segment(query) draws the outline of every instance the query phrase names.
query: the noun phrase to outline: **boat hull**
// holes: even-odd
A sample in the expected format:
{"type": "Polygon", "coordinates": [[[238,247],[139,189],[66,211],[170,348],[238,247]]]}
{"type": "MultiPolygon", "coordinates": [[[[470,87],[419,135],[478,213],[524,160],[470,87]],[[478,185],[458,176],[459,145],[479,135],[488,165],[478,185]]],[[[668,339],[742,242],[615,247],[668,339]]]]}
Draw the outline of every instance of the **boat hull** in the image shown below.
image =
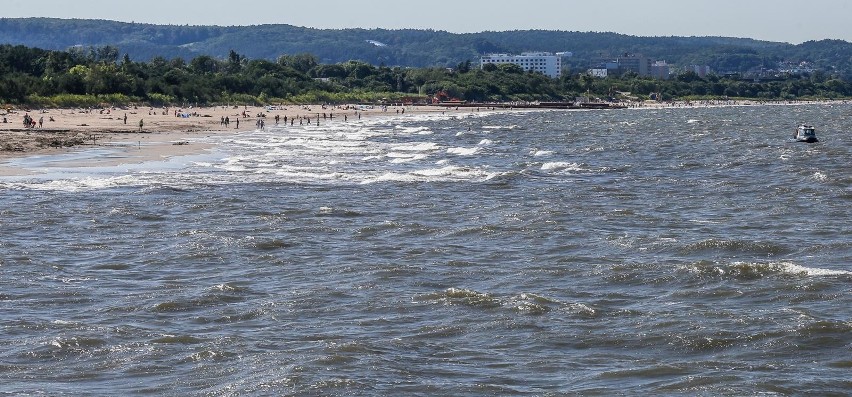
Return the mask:
{"type": "Polygon", "coordinates": [[[796,130],[794,137],[797,142],[811,143],[818,142],[816,136],[814,127],[809,125],[801,124],[796,130]]]}

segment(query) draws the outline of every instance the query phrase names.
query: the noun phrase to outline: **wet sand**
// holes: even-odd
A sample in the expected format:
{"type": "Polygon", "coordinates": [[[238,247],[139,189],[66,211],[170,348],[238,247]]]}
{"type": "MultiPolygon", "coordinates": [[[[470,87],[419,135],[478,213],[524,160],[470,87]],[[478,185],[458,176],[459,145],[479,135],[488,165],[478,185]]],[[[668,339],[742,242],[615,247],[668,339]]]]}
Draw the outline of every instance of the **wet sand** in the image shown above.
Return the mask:
{"type": "Polygon", "coordinates": [[[202,153],[212,146],[196,140],[216,135],[231,135],[256,130],[261,119],[266,127],[277,125],[302,125],[335,122],[352,122],[361,118],[374,117],[449,113],[465,114],[486,109],[421,106],[362,107],[353,105],[339,106],[325,106],[320,105],[261,107],[242,106],[191,108],[149,108],[69,109],[0,109],[0,117],[6,118],[7,123],[0,123],[0,176],[27,175],[30,171],[11,164],[10,160],[31,156],[50,156],[96,148],[111,148],[109,158],[81,161],[74,165],[82,167],[140,163],[202,153]],[[35,127],[26,128],[22,122],[27,115],[37,122],[35,127]],[[227,118],[229,124],[225,125],[221,121],[227,118]]]}

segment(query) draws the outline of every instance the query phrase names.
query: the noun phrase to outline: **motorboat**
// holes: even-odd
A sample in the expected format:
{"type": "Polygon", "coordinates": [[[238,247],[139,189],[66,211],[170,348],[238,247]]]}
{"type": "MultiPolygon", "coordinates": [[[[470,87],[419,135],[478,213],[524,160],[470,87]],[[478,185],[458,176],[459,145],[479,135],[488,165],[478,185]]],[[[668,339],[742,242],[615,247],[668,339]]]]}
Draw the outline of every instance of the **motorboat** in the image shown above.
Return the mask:
{"type": "Polygon", "coordinates": [[[796,130],[794,137],[795,141],[799,142],[803,142],[810,143],[818,142],[815,132],[815,128],[813,126],[802,124],[796,130]]]}

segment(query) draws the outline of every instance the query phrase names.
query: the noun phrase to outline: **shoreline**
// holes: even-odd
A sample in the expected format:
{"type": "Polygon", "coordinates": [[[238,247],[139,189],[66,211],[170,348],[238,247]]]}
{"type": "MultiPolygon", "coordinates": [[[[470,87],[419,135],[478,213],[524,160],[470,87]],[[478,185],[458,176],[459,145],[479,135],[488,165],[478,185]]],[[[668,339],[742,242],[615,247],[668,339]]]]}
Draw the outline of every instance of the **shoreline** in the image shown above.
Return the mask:
{"type": "Polygon", "coordinates": [[[167,134],[180,140],[205,135],[251,131],[259,127],[257,123],[262,120],[268,126],[289,124],[295,126],[342,121],[354,121],[362,117],[397,116],[405,114],[470,113],[473,109],[430,106],[362,106],[352,105],[340,106],[302,105],[298,106],[244,106],[189,108],[140,108],[74,109],[65,108],[49,109],[10,109],[0,110],[0,117],[6,122],[0,123],[0,161],[32,154],[43,154],[66,150],[79,146],[98,146],[105,142],[146,141],[162,142],[160,135],[167,134]],[[32,127],[24,127],[25,117],[32,120],[32,127]]]}
{"type": "MultiPolygon", "coordinates": [[[[375,106],[353,105],[336,106],[308,105],[258,107],[254,106],[222,106],[184,109],[180,108],[42,109],[34,111],[5,109],[0,111],[0,120],[6,118],[7,123],[0,123],[0,176],[26,176],[36,172],[13,164],[29,157],[58,157],[65,154],[101,148],[114,150],[106,159],[94,158],[72,164],[79,167],[130,164],[169,159],[174,157],[200,154],[215,146],[197,140],[218,135],[235,135],[254,131],[261,121],[269,127],[286,123],[295,127],[318,123],[353,122],[363,118],[439,114],[461,115],[536,110],[522,107],[494,107],[493,103],[479,106],[428,105],[424,106],[375,106]],[[35,127],[25,128],[23,122],[26,115],[35,122],[35,127]]],[[[759,101],[728,100],[718,101],[641,102],[625,109],[656,109],[786,105],[849,104],[849,101],[759,101]]]]}
{"type": "Polygon", "coordinates": [[[348,106],[299,105],[293,106],[221,106],[183,109],[179,108],[40,109],[0,110],[0,120],[6,118],[7,123],[0,123],[0,177],[31,175],[38,172],[18,165],[28,158],[56,158],[56,163],[84,167],[112,166],[170,159],[174,157],[200,154],[216,145],[197,141],[215,136],[231,136],[255,131],[261,121],[268,127],[288,125],[296,128],[318,123],[348,122],[379,117],[439,114],[466,114],[505,111],[499,108],[494,111],[430,106],[348,106]],[[106,158],[93,158],[82,161],[65,161],[61,156],[95,149],[109,149],[112,153],[106,158]],[[23,122],[26,116],[35,121],[35,127],[25,128],[23,122]]]}

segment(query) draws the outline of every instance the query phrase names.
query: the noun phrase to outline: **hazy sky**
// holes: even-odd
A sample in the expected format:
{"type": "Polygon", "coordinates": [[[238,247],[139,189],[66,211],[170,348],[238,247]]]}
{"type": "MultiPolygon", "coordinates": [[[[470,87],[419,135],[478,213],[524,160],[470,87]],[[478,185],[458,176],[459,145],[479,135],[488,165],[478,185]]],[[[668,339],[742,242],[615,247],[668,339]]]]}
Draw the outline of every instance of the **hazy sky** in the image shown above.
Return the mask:
{"type": "Polygon", "coordinates": [[[399,0],[301,0],[297,1],[275,0],[226,1],[218,0],[143,0],[117,1],[95,0],[3,0],[2,17],[46,17],[103,19],[161,24],[222,25],[287,24],[320,28],[427,28],[462,33],[489,30],[495,31],[525,29],[613,32],[645,36],[720,36],[745,37],[798,44],[807,40],[840,39],[852,42],[852,31],[847,22],[852,14],[852,0],[581,0],[527,0],[523,1],[477,0],[437,0],[421,1],[399,0]]]}

